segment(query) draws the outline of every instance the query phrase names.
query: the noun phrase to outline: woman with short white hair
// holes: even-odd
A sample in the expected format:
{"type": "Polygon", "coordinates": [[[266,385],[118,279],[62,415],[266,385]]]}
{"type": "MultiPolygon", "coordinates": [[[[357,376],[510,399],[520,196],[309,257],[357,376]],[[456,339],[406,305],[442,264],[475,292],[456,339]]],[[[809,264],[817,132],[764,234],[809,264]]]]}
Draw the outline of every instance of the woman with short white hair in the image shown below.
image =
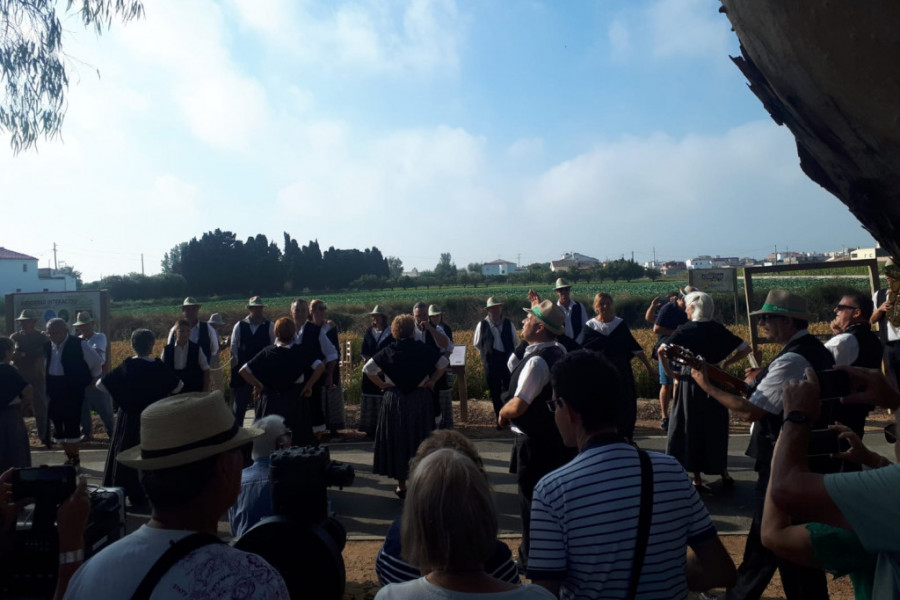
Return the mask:
{"type": "MultiPolygon", "coordinates": [[[[690,367],[684,367],[681,372],[671,413],[666,452],[678,459],[687,472],[693,472],[693,483],[701,493],[712,492],[702,481],[701,473],[721,475],[723,488],[731,487],[734,483],[727,470],[729,413],[727,409],[704,392],[690,376],[690,367]]],[[[714,300],[705,292],[695,291],[685,296],[685,311],[689,321],[679,326],[666,342],[666,346],[675,345],[680,346],[703,358],[707,363],[725,368],[741,360],[751,352],[749,345],[721,324],[711,320],[715,310],[714,300]]],[[[663,357],[664,368],[670,373],[668,361],[663,357]]]]}

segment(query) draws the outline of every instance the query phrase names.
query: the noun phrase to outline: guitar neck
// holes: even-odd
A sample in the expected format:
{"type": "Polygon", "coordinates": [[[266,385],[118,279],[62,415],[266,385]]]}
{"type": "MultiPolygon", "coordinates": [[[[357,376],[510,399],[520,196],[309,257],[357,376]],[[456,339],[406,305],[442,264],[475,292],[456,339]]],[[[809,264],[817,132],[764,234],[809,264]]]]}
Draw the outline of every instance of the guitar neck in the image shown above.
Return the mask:
{"type": "Polygon", "coordinates": [[[707,376],[710,381],[718,387],[728,392],[746,397],[750,395],[750,387],[745,381],[732,375],[724,370],[697,357],[680,355],[677,360],[686,365],[699,370],[705,363],[707,367],[707,376]]]}

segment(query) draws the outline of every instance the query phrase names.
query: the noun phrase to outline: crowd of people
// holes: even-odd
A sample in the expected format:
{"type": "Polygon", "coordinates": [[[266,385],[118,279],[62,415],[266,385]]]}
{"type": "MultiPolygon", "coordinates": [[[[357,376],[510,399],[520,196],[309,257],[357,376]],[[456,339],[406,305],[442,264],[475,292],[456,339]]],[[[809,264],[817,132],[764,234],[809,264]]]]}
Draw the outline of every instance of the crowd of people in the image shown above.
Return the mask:
{"type": "MultiPolygon", "coordinates": [[[[873,405],[900,408],[892,351],[900,345],[900,324],[891,322],[895,298],[849,293],[838,299],[826,344],[808,332],[811,315],[802,296],[775,289],[751,316],[780,352],[764,369],[748,369],[746,384],[722,385],[722,370],[750,356],[751,346],[714,320],[715,306],[709,294],[689,287],[651,305],[646,315],[659,339],[648,358],[604,292],[595,295],[593,318],[572,296],[572,285],[559,278],[555,303],[530,290],[519,332],[497,298],[489,298],[472,339],[482,361],[498,429],[509,428],[515,433],[509,467],[518,485],[522,540],[515,557],[497,537],[497,520],[490,485],[477,449],[453,427],[447,372],[454,339],[437,305],[416,304],[411,313],[391,318],[381,306],[373,307],[363,341],[361,429],[374,439],[373,472],[394,479],[404,513],[391,526],[376,562],[382,598],[463,597],[472,592],[520,598],[686,598],[688,591],[727,588],[725,598],[760,598],[777,568],[788,600],[829,597],[824,572],[851,573],[858,598],[900,597],[900,551],[890,504],[900,470],[863,446],[865,419],[873,405]],[[714,493],[701,476],[720,476],[722,489],[733,485],[727,461],[730,413],[754,423],[748,452],[758,473],[755,510],[742,561],[737,569],[720,541],[701,496],[714,493]],[[651,373],[657,360],[666,453],[641,450],[634,439],[637,406],[632,359],[651,373]],[[849,443],[847,451],[807,458],[809,431],[825,429],[849,443]],[[835,369],[845,371],[851,387],[839,397],[820,398],[819,378],[835,369]],[[537,585],[521,585],[520,573],[537,585]],[[697,360],[676,360],[684,352],[697,360]],[[877,321],[882,338],[870,330],[877,321]]],[[[294,300],[288,317],[266,320],[262,298],[253,297],[230,335],[233,405],[228,408],[220,391],[210,392],[210,366],[220,359],[219,318],[201,322],[197,300],[186,298],[160,358],[153,357],[155,334],[142,328],[131,335],[135,355],[107,373],[107,340],[94,330],[91,314],[77,314],[78,338],[60,318],[48,321],[46,339],[27,310],[17,318],[22,330],[0,343],[0,467],[30,466],[22,412],[32,406],[41,442],[62,444],[69,464],[78,468],[84,406],[99,413],[104,402],[116,410],[104,483],[123,487],[133,507],[149,503],[152,521],[76,569],[77,551],[59,569],[70,598],[103,592],[108,597],[129,597],[140,585],[161,590],[194,590],[205,598],[236,584],[249,593],[242,597],[287,597],[283,580],[261,558],[217,544],[215,523],[227,511],[235,537],[272,512],[268,454],[282,446],[316,444],[345,425],[339,390],[337,329],[323,301],[294,300]],[[168,572],[150,568],[176,547],[168,572]],[[255,426],[242,427],[256,389],[255,426]],[[252,464],[245,465],[240,449],[252,443],[252,464]]],[[[900,269],[888,266],[887,278],[900,281],[900,269]]],[[[8,503],[6,477],[0,500],[8,503]]],[[[884,434],[896,442],[895,427],[884,434]]]]}

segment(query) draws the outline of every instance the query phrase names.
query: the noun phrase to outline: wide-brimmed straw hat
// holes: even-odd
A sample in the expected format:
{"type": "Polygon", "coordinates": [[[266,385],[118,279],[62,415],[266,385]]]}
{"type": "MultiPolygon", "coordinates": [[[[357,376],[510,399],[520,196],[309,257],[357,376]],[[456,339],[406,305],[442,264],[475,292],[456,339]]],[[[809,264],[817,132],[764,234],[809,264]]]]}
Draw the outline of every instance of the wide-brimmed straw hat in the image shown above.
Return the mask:
{"type": "Polygon", "coordinates": [[[210,317],[207,322],[208,324],[212,324],[224,326],[226,324],[223,317],[220,313],[213,313],[210,317]]]}
{"type": "Polygon", "coordinates": [[[15,319],[17,321],[36,320],[38,319],[37,315],[34,310],[26,309],[21,311],[20,315],[15,319]]]}
{"type": "Polygon", "coordinates": [[[158,470],[186,465],[241,446],[264,434],[261,429],[240,427],[224,401],[222,391],[182,394],[160,400],[147,407],[140,416],[141,443],[118,454],[117,460],[123,465],[141,470],[158,470]]]}
{"type": "Polygon", "coordinates": [[[893,263],[887,262],[883,267],[882,272],[886,277],[890,277],[893,279],[900,279],[900,266],[893,263]]]}
{"type": "Polygon", "coordinates": [[[428,316],[435,316],[440,315],[442,314],[440,309],[438,305],[432,304],[428,306],[428,316]]]}
{"type": "Polygon", "coordinates": [[[523,311],[534,315],[548,330],[557,335],[563,335],[565,332],[565,315],[559,306],[549,300],[544,300],[539,304],[535,305],[530,308],[523,308],[523,311]]]}
{"type": "Polygon", "coordinates": [[[498,300],[494,297],[489,297],[486,302],[486,308],[489,308],[495,306],[502,306],[503,302],[498,300]]]}
{"type": "Polygon", "coordinates": [[[265,305],[261,297],[257,296],[252,296],[247,304],[247,308],[257,306],[264,307],[265,305]]]}
{"type": "Polygon", "coordinates": [[[815,315],[808,311],[806,299],[800,296],[785,290],[778,289],[774,289],[769,291],[764,304],[759,310],[750,313],[751,316],[767,314],[810,321],[815,319],[815,315]]]}
{"type": "Polygon", "coordinates": [[[565,279],[560,277],[556,281],[554,291],[558,290],[572,287],[570,283],[565,279]]]}
{"type": "Polygon", "coordinates": [[[376,305],[369,314],[370,315],[379,315],[387,317],[387,313],[386,312],[380,305],[376,305]]]}
{"type": "Polygon", "coordinates": [[[186,297],[183,302],[181,306],[184,307],[197,306],[201,306],[201,305],[195,298],[191,297],[186,297]]]}
{"type": "Polygon", "coordinates": [[[76,320],[73,324],[74,327],[76,327],[88,324],[92,324],[94,321],[90,313],[86,311],[82,311],[77,313],[76,320]]]}

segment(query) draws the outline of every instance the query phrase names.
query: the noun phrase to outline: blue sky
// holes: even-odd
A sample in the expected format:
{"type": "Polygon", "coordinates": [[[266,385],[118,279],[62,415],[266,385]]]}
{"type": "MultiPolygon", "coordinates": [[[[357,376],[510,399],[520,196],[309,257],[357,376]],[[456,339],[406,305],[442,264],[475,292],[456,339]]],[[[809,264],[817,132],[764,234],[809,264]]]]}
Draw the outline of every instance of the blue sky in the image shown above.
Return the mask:
{"type": "Polygon", "coordinates": [[[72,71],[68,111],[61,139],[40,142],[37,150],[14,156],[0,135],[0,184],[9,214],[0,245],[47,260],[56,241],[61,259],[81,270],[87,280],[139,270],[142,252],[147,273],[156,273],[165,250],[217,226],[244,238],[261,232],[281,245],[283,230],[303,242],[316,237],[323,247],[377,247],[386,255],[400,256],[406,268],[433,268],[442,252],[450,252],[458,266],[499,258],[544,263],[570,250],[602,258],[634,255],[636,260],[688,258],[700,254],[762,257],[774,248],[823,252],[875,243],[841,203],[801,174],[792,135],[769,118],[728,56],[738,54],[738,43],[716,0],[615,0],[548,2],[451,0],[319,2],[290,0],[155,0],[146,3],[146,18],[95,37],[72,16],[65,18],[65,46],[72,71]]]}

